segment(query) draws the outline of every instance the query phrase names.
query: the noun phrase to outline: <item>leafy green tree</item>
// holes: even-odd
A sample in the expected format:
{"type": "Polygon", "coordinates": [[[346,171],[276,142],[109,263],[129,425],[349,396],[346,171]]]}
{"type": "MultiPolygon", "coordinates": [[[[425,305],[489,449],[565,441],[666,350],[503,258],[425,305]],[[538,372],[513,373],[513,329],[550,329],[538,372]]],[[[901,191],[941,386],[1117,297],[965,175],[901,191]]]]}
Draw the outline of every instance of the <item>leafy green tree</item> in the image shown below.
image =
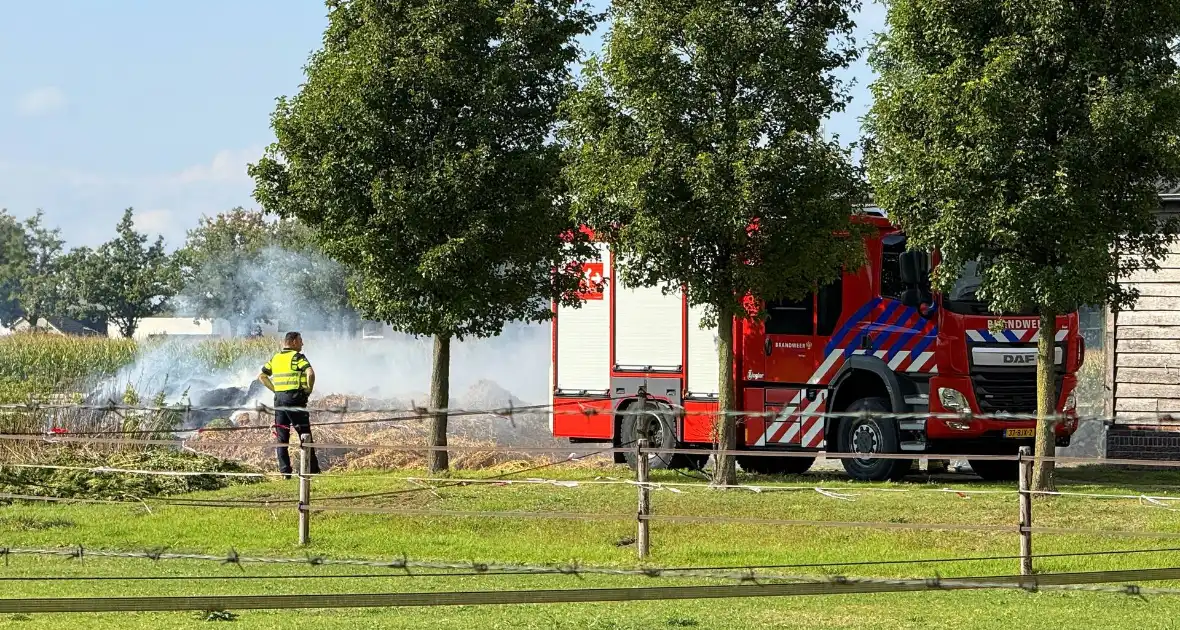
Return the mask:
{"type": "Polygon", "coordinates": [[[162,236],[157,238],[153,244],[148,245],[148,236],[135,230],[132,208],[127,208],[116,229],[116,237],[92,251],[87,248],[76,249],[63,259],[62,269],[73,288],[72,308],[83,318],[98,318],[118,326],[121,336],[132,338],[141,318],[157,316],[166,308],[167,301],[176,294],[180,283],[179,270],[174,259],[166,252],[162,236]]]}
{"type": "MultiPolygon", "coordinates": [[[[307,80],[297,97],[280,99],[272,120],[277,141],[249,171],[256,181],[255,197],[267,211],[299,219],[316,229],[325,252],[358,272],[349,290],[354,303],[367,318],[382,321],[401,331],[435,339],[430,405],[437,411],[448,407],[450,340],[496,335],[508,321],[550,318],[549,297],[564,297],[572,303],[581,274],[570,261],[588,252],[564,205],[558,148],[551,141],[558,105],[572,86],[567,68],[578,57],[574,38],[589,31],[594,18],[574,0],[329,0],[329,23],[322,45],[307,65],[307,80]],[[566,248],[563,233],[575,246],[566,248]]],[[[436,413],[432,420],[431,445],[446,445],[446,413],[436,413]]],[[[432,451],[430,470],[448,468],[446,451],[432,451]]]]}
{"type": "MultiPolygon", "coordinates": [[[[1115,3],[1060,2],[1052,0],[892,0],[888,13],[888,32],[879,40],[871,62],[880,76],[873,88],[875,101],[866,126],[874,145],[866,155],[877,202],[908,232],[912,246],[939,249],[943,261],[933,279],[944,290],[951,288],[966,262],[978,261],[981,281],[975,296],[996,313],[1039,313],[1041,331],[1037,366],[1038,404],[1037,456],[1053,455],[1054,365],[1055,317],[1084,305],[1110,304],[1117,308],[1132,305],[1138,292],[1117,281],[1136,269],[1156,269],[1174,235],[1174,225],[1157,220],[1159,182],[1180,180],[1180,94],[1174,45],[1180,35],[1180,4],[1170,0],[1131,0],[1115,3]]],[[[1052,489],[1052,462],[1040,462],[1034,472],[1033,487],[1052,489]]]]}
{"type": "Polygon", "coordinates": [[[78,321],[87,320],[95,320],[101,316],[96,309],[88,305],[86,299],[87,286],[91,277],[96,275],[91,269],[98,264],[94,260],[94,249],[87,246],[73,248],[59,257],[57,265],[61,313],[78,321]]]}
{"type": "Polygon", "coordinates": [[[201,217],[196,228],[189,230],[185,246],[177,252],[183,286],[180,297],[186,311],[195,317],[224,319],[229,321],[237,333],[244,334],[253,322],[252,316],[267,316],[254,308],[256,297],[263,292],[263,278],[242,273],[242,269],[257,268],[261,250],[268,244],[272,234],[270,226],[261,213],[237,207],[214,217],[201,217]]]}
{"type": "Polygon", "coordinates": [[[31,327],[38,327],[41,319],[66,314],[66,301],[60,276],[64,242],[61,238],[59,228],[50,229],[43,225],[43,211],[38,211],[24,223],[25,239],[26,263],[20,273],[17,301],[31,327]]]}
{"type": "Polygon", "coordinates": [[[23,224],[5,210],[0,209],[0,326],[9,327],[24,314],[20,307],[19,298],[20,284],[28,263],[28,254],[25,228],[23,224]]]}
{"type": "MultiPolygon", "coordinates": [[[[720,449],[736,448],[736,405],[732,335],[734,318],[748,315],[742,300],[747,295],[766,300],[802,298],[818,284],[836,279],[843,264],[859,265],[861,244],[850,221],[859,181],[847,151],[820,133],[822,120],[845,106],[848,96],[831,73],[855,60],[849,0],[789,2],[714,0],[615,0],[613,26],[602,59],[590,59],[585,86],[568,106],[570,122],[562,136],[571,146],[567,174],[574,192],[576,215],[610,243],[621,261],[620,278],[630,286],[685,286],[690,304],[707,306],[719,329],[720,449]]],[[[722,455],[713,483],[730,484],[735,480],[735,459],[722,455]]]]}
{"type": "MultiPolygon", "coordinates": [[[[181,309],[196,317],[227,319],[239,334],[245,334],[256,321],[274,322],[281,321],[302,325],[307,322],[346,322],[355,318],[346,293],[348,270],[325,256],[317,243],[313,229],[293,219],[269,220],[262,212],[239,207],[211,218],[202,216],[197,227],[190,231],[185,245],[178,253],[182,274],[181,309]]],[[[341,325],[343,333],[356,324],[341,325]]]]}

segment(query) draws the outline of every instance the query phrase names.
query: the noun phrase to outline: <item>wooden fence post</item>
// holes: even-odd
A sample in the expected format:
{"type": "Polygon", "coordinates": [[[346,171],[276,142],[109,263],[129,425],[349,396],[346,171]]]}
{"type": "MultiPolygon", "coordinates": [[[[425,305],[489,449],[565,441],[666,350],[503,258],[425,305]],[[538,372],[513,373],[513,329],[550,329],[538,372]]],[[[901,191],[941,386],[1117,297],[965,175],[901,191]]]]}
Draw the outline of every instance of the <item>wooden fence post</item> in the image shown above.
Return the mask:
{"type": "Polygon", "coordinates": [[[638,555],[640,559],[648,558],[650,550],[650,522],[647,517],[650,516],[651,506],[649,480],[649,462],[648,455],[645,451],[649,442],[645,439],[638,439],[636,446],[637,477],[638,487],[638,501],[637,520],[638,524],[637,543],[638,555]]]}
{"type": "Polygon", "coordinates": [[[310,434],[300,434],[300,453],[299,502],[299,518],[298,522],[299,536],[299,545],[306,546],[310,543],[309,520],[310,514],[308,509],[310,505],[310,449],[307,445],[311,440],[310,434]]]}
{"type": "Polygon", "coordinates": [[[1019,448],[1019,458],[1017,462],[1019,469],[1018,477],[1019,489],[1020,560],[1020,576],[1033,576],[1032,549],[1032,496],[1030,490],[1030,484],[1032,475],[1033,461],[1030,457],[1032,453],[1030,447],[1025,446],[1019,448]]]}

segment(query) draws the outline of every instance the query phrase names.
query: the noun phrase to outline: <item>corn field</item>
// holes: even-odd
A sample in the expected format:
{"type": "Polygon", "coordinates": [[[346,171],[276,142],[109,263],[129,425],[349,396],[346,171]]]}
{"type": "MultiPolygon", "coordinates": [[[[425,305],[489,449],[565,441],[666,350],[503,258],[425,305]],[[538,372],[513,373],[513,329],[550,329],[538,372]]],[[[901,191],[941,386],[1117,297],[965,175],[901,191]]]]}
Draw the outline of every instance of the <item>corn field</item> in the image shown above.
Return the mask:
{"type": "MultiPolygon", "coordinates": [[[[278,340],[268,338],[202,340],[190,344],[179,340],[136,342],[131,340],[100,337],[78,337],[32,332],[0,337],[0,404],[30,404],[31,410],[0,410],[0,433],[38,434],[52,428],[62,428],[74,433],[116,430],[126,431],[131,438],[168,438],[180,425],[183,415],[177,411],[115,412],[73,409],[35,409],[38,403],[81,402],[88,391],[133,364],[147,353],[156,353],[160,365],[179,363],[193,370],[212,372],[251,362],[261,363],[277,346],[278,340]]],[[[162,393],[147,385],[129,383],[117,402],[129,405],[164,405],[162,393]]],[[[33,441],[5,444],[0,459],[28,459],[41,448],[33,441]]]]}
{"type": "Polygon", "coordinates": [[[199,369],[218,370],[234,366],[245,360],[264,360],[277,346],[277,340],[268,338],[202,340],[194,344],[167,344],[156,340],[140,343],[131,340],[100,337],[76,337],[42,333],[19,333],[0,338],[0,403],[15,403],[78,395],[100,380],[111,376],[132,363],[144,353],[160,348],[199,369]]]}

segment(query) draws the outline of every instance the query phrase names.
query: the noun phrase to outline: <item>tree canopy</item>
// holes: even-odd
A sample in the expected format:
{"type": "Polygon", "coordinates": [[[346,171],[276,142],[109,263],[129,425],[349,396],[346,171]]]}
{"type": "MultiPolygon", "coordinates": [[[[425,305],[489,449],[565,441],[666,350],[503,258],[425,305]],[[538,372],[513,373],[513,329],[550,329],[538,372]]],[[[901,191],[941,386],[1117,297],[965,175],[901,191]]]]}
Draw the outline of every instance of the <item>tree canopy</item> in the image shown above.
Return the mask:
{"type": "Polygon", "coordinates": [[[81,318],[99,318],[118,326],[121,335],[128,338],[132,337],[141,319],[158,315],[167,308],[168,300],[176,294],[180,282],[179,271],[172,256],[166,251],[163,238],[159,237],[149,246],[148,236],[135,230],[132,208],[127,208],[116,228],[116,237],[100,246],[94,251],[84,248],[72,251],[65,259],[63,267],[74,294],[71,300],[74,309],[81,318]]]}
{"type": "Polygon", "coordinates": [[[24,225],[5,210],[0,210],[0,326],[9,327],[18,319],[23,316],[19,301],[20,284],[27,266],[28,254],[24,225]]]}
{"type": "Polygon", "coordinates": [[[31,326],[37,327],[41,319],[66,314],[66,298],[62,281],[64,240],[60,236],[60,228],[47,228],[43,223],[44,213],[39,210],[24,222],[25,254],[24,265],[20,268],[16,294],[17,301],[24,316],[31,326]]]}
{"type": "Polygon", "coordinates": [[[182,310],[188,315],[229,320],[239,335],[258,322],[282,321],[293,326],[305,325],[330,326],[353,313],[346,295],[347,269],[322,255],[311,229],[295,220],[269,220],[262,212],[239,207],[212,217],[201,217],[196,228],[189,231],[185,246],[178,252],[184,287],[180,295],[182,310]]]}
{"type": "Polygon", "coordinates": [[[251,318],[256,315],[255,297],[262,292],[261,279],[243,277],[242,269],[255,267],[258,255],[267,242],[270,228],[262,214],[238,207],[214,217],[201,216],[197,227],[189,231],[185,245],[178,253],[184,286],[180,296],[183,311],[195,317],[222,318],[231,322],[239,333],[244,332],[244,327],[252,323],[251,318]]]}
{"type": "Polygon", "coordinates": [[[1064,314],[1084,305],[1129,306],[1136,296],[1133,288],[1117,280],[1138,268],[1156,269],[1174,230],[1157,219],[1159,185],[1180,180],[1180,93],[1173,44],[1180,35],[1180,4],[1174,1],[1140,0],[1118,3],[1063,3],[1046,0],[963,1],[893,0],[888,15],[888,31],[880,39],[870,60],[881,77],[873,86],[874,103],[865,126],[872,142],[867,161],[876,200],[906,231],[915,247],[938,247],[944,261],[934,280],[945,290],[966,261],[981,262],[979,297],[998,311],[1045,310],[1064,314]]]}

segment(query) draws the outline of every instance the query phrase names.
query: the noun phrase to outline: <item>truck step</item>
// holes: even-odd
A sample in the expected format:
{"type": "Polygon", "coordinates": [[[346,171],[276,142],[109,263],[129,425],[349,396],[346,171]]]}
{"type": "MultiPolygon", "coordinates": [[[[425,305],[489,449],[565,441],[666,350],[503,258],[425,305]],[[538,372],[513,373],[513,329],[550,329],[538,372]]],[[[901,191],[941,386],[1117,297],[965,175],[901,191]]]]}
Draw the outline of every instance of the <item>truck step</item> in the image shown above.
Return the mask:
{"type": "Polygon", "coordinates": [[[907,396],[903,400],[910,407],[909,412],[912,413],[926,413],[929,409],[929,400],[928,396],[924,394],[907,396]]]}
{"type": "Polygon", "coordinates": [[[923,441],[902,441],[900,444],[900,450],[905,452],[918,451],[926,451],[927,443],[923,441]]]}
{"type": "Polygon", "coordinates": [[[900,421],[898,424],[899,429],[903,431],[925,431],[926,420],[924,419],[908,419],[900,421]]]}

